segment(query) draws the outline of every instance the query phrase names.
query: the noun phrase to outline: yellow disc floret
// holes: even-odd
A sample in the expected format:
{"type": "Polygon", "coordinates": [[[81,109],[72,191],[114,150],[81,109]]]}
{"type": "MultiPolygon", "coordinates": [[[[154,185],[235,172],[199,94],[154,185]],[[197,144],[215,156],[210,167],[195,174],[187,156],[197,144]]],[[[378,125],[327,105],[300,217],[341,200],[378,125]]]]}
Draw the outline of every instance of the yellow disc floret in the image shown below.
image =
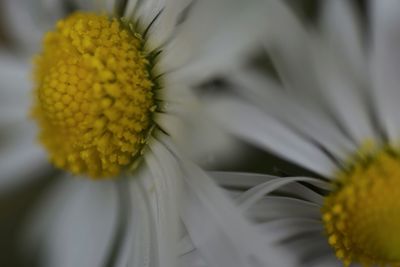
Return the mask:
{"type": "Polygon", "coordinates": [[[386,147],[378,151],[358,159],[354,161],[350,169],[339,173],[335,190],[326,197],[322,210],[324,223],[330,245],[335,249],[337,257],[347,266],[354,262],[360,263],[364,266],[400,266],[400,154],[398,150],[394,150],[386,147]]]}
{"type": "Polygon", "coordinates": [[[117,19],[111,19],[105,15],[78,12],[58,22],[55,30],[45,35],[43,52],[35,59],[35,78],[36,84],[33,116],[40,126],[39,140],[49,153],[51,161],[58,167],[76,174],[84,174],[94,178],[116,176],[125,167],[133,161],[143,148],[152,127],[151,115],[155,108],[153,92],[154,86],[151,76],[151,65],[143,49],[143,41],[139,34],[132,32],[129,26],[117,19]]]}

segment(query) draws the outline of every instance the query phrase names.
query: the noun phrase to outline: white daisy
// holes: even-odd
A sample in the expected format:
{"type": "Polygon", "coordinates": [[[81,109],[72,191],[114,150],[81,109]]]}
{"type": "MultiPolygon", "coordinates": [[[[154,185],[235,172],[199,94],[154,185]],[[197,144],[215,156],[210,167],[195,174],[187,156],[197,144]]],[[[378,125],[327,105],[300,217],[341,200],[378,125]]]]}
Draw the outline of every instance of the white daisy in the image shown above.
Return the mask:
{"type": "Polygon", "coordinates": [[[241,196],[246,208],[261,200],[265,215],[263,227],[267,239],[279,246],[291,248],[291,255],[298,255],[298,263],[292,266],[348,266],[352,264],[366,266],[400,266],[400,209],[399,194],[400,169],[399,158],[400,122],[398,101],[400,97],[399,83],[400,43],[400,2],[395,0],[369,1],[368,31],[361,30],[362,23],[349,0],[333,0],[324,2],[320,32],[305,28],[285,5],[277,5],[271,20],[277,20],[282,27],[275,33],[274,44],[269,41],[266,47],[277,70],[280,81],[257,72],[249,72],[235,77],[234,81],[241,84],[239,92],[248,99],[233,98],[216,101],[213,105],[212,112],[231,132],[249,142],[274,153],[316,173],[315,177],[296,177],[276,178],[265,176],[264,181],[241,196]],[[307,188],[295,181],[299,181],[314,185],[307,188]],[[274,195],[264,199],[264,195],[274,191],[274,195]]]}
{"type": "MultiPolygon", "coordinates": [[[[239,52],[250,46],[261,29],[255,26],[264,16],[264,7],[260,1],[212,0],[193,1],[189,0],[153,1],[105,1],[87,11],[78,11],[57,22],[56,27],[46,34],[41,51],[34,63],[35,88],[31,114],[39,129],[39,141],[56,167],[83,178],[74,179],[69,175],[64,175],[41,204],[30,234],[33,247],[44,253],[43,266],[204,266],[241,266],[287,265],[276,261],[277,252],[265,245],[255,230],[205,173],[185,157],[185,148],[178,145],[185,136],[186,119],[196,119],[190,115],[198,110],[198,104],[189,89],[237,62],[239,52]],[[188,234],[182,233],[181,221],[188,234]],[[178,245],[180,235],[184,237],[178,245]],[[194,246],[197,251],[190,253],[194,246]]],[[[19,162],[12,165],[16,170],[25,168],[19,162]]],[[[19,154],[30,148],[29,144],[22,150],[14,150],[19,154]]]]}

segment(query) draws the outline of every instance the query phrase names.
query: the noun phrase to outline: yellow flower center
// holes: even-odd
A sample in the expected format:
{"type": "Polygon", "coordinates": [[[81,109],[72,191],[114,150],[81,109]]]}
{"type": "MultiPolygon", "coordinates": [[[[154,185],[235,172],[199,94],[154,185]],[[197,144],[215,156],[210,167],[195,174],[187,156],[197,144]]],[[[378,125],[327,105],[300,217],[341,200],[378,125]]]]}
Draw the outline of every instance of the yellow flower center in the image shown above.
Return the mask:
{"type": "Polygon", "coordinates": [[[111,19],[105,15],[78,12],[58,22],[55,30],[45,34],[43,52],[36,58],[34,75],[36,84],[34,105],[32,113],[40,128],[39,140],[49,153],[51,161],[58,167],[76,174],[84,174],[93,178],[110,177],[118,174],[136,159],[144,147],[152,128],[152,113],[156,108],[153,94],[155,83],[151,76],[152,65],[143,49],[144,43],[140,35],[132,30],[133,26],[116,19],[111,19]]]}
{"type": "Polygon", "coordinates": [[[386,147],[376,152],[360,157],[354,161],[350,169],[339,173],[335,190],[326,197],[322,210],[324,223],[330,245],[335,249],[336,255],[347,266],[354,262],[360,263],[364,266],[400,266],[400,151],[386,147]]]}

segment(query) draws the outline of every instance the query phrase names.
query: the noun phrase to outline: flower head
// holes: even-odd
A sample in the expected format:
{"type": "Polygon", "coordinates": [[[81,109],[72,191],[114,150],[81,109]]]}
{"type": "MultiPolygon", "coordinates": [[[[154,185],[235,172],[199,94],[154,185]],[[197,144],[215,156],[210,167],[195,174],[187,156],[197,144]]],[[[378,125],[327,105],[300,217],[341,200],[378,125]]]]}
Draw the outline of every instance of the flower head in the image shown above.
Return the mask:
{"type": "Polygon", "coordinates": [[[248,199],[246,206],[250,206],[271,192],[277,192],[271,197],[272,203],[265,203],[266,230],[266,238],[278,246],[288,246],[299,259],[297,266],[335,266],[355,264],[366,266],[398,266],[400,262],[399,197],[400,174],[399,147],[400,130],[398,116],[399,81],[398,64],[399,43],[397,39],[399,26],[398,14],[400,6],[396,1],[371,1],[371,43],[364,45],[360,21],[350,2],[333,0],[324,2],[319,34],[305,27],[284,4],[276,4],[271,21],[279,21],[280,28],[272,28],[276,38],[267,39],[265,48],[269,52],[279,77],[267,77],[255,71],[249,71],[232,78],[248,90],[238,90],[246,99],[235,98],[216,101],[212,111],[231,132],[247,141],[276,154],[315,173],[314,177],[266,177],[267,181],[244,194],[248,199]],[[297,181],[312,184],[308,187],[292,183],[297,181]]]}
{"type": "Polygon", "coordinates": [[[36,58],[36,68],[35,75],[37,84],[35,105],[33,111],[33,115],[40,125],[40,141],[49,152],[51,160],[57,167],[65,169],[75,174],[86,174],[92,177],[108,177],[117,175],[141,153],[153,128],[152,115],[156,108],[155,97],[157,82],[152,75],[152,55],[144,50],[144,41],[139,33],[135,32],[133,25],[115,18],[111,19],[104,15],[78,12],[58,22],[55,31],[48,33],[44,40],[44,52],[36,58]]]}

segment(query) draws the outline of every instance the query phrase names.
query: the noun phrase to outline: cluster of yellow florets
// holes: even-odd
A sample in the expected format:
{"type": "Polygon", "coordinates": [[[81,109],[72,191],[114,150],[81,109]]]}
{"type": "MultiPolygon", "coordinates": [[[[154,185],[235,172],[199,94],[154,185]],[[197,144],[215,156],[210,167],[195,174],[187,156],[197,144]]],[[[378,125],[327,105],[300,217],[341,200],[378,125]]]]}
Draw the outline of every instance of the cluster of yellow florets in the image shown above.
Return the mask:
{"type": "Polygon", "coordinates": [[[323,208],[323,220],[328,236],[328,242],[335,249],[337,257],[347,266],[354,262],[360,263],[364,266],[400,266],[400,153],[386,148],[355,162],[350,170],[341,172],[338,176],[337,189],[326,198],[323,208]]]}
{"type": "Polygon", "coordinates": [[[133,160],[134,156],[141,151],[149,133],[151,125],[151,114],[154,110],[153,89],[154,85],[150,76],[151,65],[143,51],[143,41],[138,34],[134,34],[118,20],[102,15],[78,12],[58,22],[55,30],[46,34],[44,41],[44,50],[36,59],[35,79],[37,86],[35,93],[36,98],[33,110],[33,115],[40,125],[39,139],[48,151],[52,162],[58,167],[68,170],[75,174],[86,174],[94,178],[101,177],[108,177],[116,175],[133,160]]]}

